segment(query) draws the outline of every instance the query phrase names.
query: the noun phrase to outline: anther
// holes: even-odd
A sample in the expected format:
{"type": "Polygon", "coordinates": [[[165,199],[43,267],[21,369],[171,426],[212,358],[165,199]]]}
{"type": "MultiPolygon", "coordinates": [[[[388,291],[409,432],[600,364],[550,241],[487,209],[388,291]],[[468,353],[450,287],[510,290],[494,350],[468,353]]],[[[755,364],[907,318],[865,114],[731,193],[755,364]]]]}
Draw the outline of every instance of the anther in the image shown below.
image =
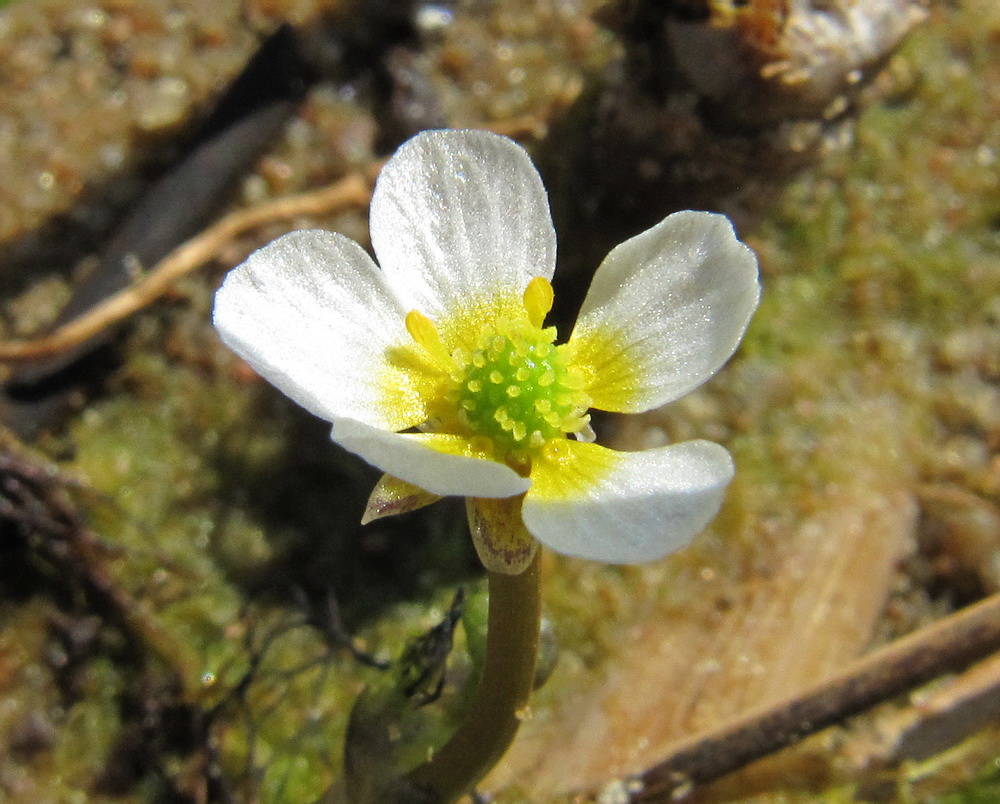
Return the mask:
{"type": "Polygon", "coordinates": [[[453,367],[453,361],[450,354],[443,344],[440,334],[433,322],[418,310],[412,310],[405,316],[405,325],[411,337],[442,365],[449,368],[453,367]]]}
{"type": "Polygon", "coordinates": [[[550,282],[543,277],[535,277],[528,284],[523,296],[523,303],[530,322],[534,327],[541,328],[545,317],[551,309],[554,298],[554,293],[550,282]]]}

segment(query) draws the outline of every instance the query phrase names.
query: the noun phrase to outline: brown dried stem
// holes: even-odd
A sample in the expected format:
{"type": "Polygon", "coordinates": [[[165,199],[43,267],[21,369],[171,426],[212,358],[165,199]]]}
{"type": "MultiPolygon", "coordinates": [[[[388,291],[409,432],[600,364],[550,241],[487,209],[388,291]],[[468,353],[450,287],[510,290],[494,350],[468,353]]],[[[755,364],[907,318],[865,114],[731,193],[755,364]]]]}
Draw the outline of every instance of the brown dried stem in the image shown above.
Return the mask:
{"type": "Polygon", "coordinates": [[[303,215],[314,215],[354,206],[362,207],[369,203],[371,192],[369,183],[359,175],[351,175],[321,190],[281,199],[232,213],[173,251],[133,285],[111,296],[88,312],[60,327],[50,334],[36,339],[0,342],[0,362],[20,362],[51,356],[72,348],[144,308],[165,293],[174,282],[209,261],[237,236],[262,224],[303,215]]]}
{"type": "Polygon", "coordinates": [[[1000,649],[1000,593],[995,595],[898,640],[858,660],[842,672],[797,694],[794,698],[749,713],[678,746],[666,759],[635,778],[637,791],[632,795],[631,802],[671,802],[692,786],[712,781],[842,720],[949,671],[957,670],[1000,649]]]}

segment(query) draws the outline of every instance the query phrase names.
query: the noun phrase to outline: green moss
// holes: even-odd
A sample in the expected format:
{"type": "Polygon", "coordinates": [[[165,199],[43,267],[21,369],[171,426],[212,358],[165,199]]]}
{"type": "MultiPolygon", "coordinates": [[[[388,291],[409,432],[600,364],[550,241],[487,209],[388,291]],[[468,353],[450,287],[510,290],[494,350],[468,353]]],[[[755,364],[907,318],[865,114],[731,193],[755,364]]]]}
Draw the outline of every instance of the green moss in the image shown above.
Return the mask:
{"type": "MultiPolygon", "coordinates": [[[[209,367],[175,363],[142,341],[163,339],[164,331],[137,332],[135,347],[118,379],[119,392],[94,402],[73,425],[74,467],[100,495],[91,506],[91,523],[117,558],[108,565],[115,582],[141,602],[140,633],[155,634],[158,674],[180,674],[182,699],[202,712],[213,711],[209,727],[223,773],[243,796],[266,802],[315,800],[339,775],[346,718],[363,684],[378,677],[325,638],[323,631],[306,622],[303,603],[313,597],[321,623],[323,595],[341,595],[338,578],[352,577],[342,615],[351,623],[374,619],[366,637],[370,649],[396,651],[428,617],[428,603],[393,606],[400,593],[380,593],[397,581],[390,575],[378,584],[370,583],[373,566],[335,566],[358,552],[357,525],[371,473],[337,452],[324,431],[263,384],[242,385],[231,356],[209,367]]],[[[98,734],[76,765],[87,769],[73,783],[85,789],[117,734],[116,698],[123,692],[121,679],[103,686],[107,694],[73,711],[70,735],[98,734]]],[[[455,531],[439,513],[418,527],[432,534],[429,555],[438,557],[423,582],[429,590],[453,562],[455,531]]],[[[166,337],[187,342],[216,338],[204,318],[181,320],[166,337]]],[[[78,752],[74,743],[66,742],[67,757],[78,752]]],[[[399,528],[387,538],[405,539],[399,528]]]]}
{"type": "Polygon", "coordinates": [[[993,804],[1000,799],[1000,756],[985,766],[974,780],[961,786],[953,792],[942,796],[936,796],[930,799],[928,804],[993,804]]]}

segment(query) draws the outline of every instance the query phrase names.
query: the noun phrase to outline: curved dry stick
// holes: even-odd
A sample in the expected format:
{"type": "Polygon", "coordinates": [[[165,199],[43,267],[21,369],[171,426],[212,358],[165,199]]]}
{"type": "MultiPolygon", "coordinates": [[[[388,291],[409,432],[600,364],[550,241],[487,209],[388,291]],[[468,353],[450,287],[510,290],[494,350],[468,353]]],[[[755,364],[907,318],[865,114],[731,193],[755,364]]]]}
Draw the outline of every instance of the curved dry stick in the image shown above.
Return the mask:
{"type": "Polygon", "coordinates": [[[905,636],[852,663],[844,671],[799,693],[794,698],[751,712],[676,747],[666,759],[628,781],[626,789],[633,791],[629,802],[674,802],[693,786],[709,782],[877,704],[949,671],[957,670],[1000,649],[1000,593],[905,636]]]}
{"type": "Polygon", "coordinates": [[[351,175],[334,184],[317,191],[281,199],[231,213],[198,235],[178,247],[153,267],[148,274],[131,286],[111,296],[88,312],[60,327],[48,335],[28,340],[0,341],[0,362],[19,362],[55,355],[82,342],[130,316],[163,295],[175,281],[207,262],[235,237],[257,226],[276,220],[300,215],[321,214],[352,206],[365,206],[370,202],[371,187],[360,175],[351,175]]]}

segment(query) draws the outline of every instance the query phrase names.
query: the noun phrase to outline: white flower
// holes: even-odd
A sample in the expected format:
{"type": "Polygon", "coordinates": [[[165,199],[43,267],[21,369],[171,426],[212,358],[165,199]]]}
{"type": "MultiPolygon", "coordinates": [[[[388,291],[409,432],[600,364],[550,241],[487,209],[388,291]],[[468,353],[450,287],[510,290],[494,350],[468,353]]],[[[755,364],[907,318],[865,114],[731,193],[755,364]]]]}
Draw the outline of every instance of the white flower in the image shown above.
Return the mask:
{"type": "Polygon", "coordinates": [[[374,492],[366,518],[409,510],[446,495],[467,496],[470,525],[479,555],[489,570],[519,573],[540,542],[559,552],[616,564],[653,560],[683,546],[715,516],[733,472],[732,459],[721,445],[699,440],[628,454],[592,444],[588,408],[627,413],[646,411],[678,398],[710,378],[733,354],[759,301],[757,261],[722,215],[682,211],[613,249],[597,270],[568,343],[555,345],[555,328],[542,326],[551,304],[556,242],[545,191],[525,150],[506,138],[480,131],[423,132],[403,145],[380,173],[371,204],[370,231],[378,266],[358,244],[338,234],[319,230],[291,232],[261,249],[228,274],[216,298],[214,321],[224,341],[268,380],[316,415],[332,423],[332,439],[387,473],[374,492]]]}

